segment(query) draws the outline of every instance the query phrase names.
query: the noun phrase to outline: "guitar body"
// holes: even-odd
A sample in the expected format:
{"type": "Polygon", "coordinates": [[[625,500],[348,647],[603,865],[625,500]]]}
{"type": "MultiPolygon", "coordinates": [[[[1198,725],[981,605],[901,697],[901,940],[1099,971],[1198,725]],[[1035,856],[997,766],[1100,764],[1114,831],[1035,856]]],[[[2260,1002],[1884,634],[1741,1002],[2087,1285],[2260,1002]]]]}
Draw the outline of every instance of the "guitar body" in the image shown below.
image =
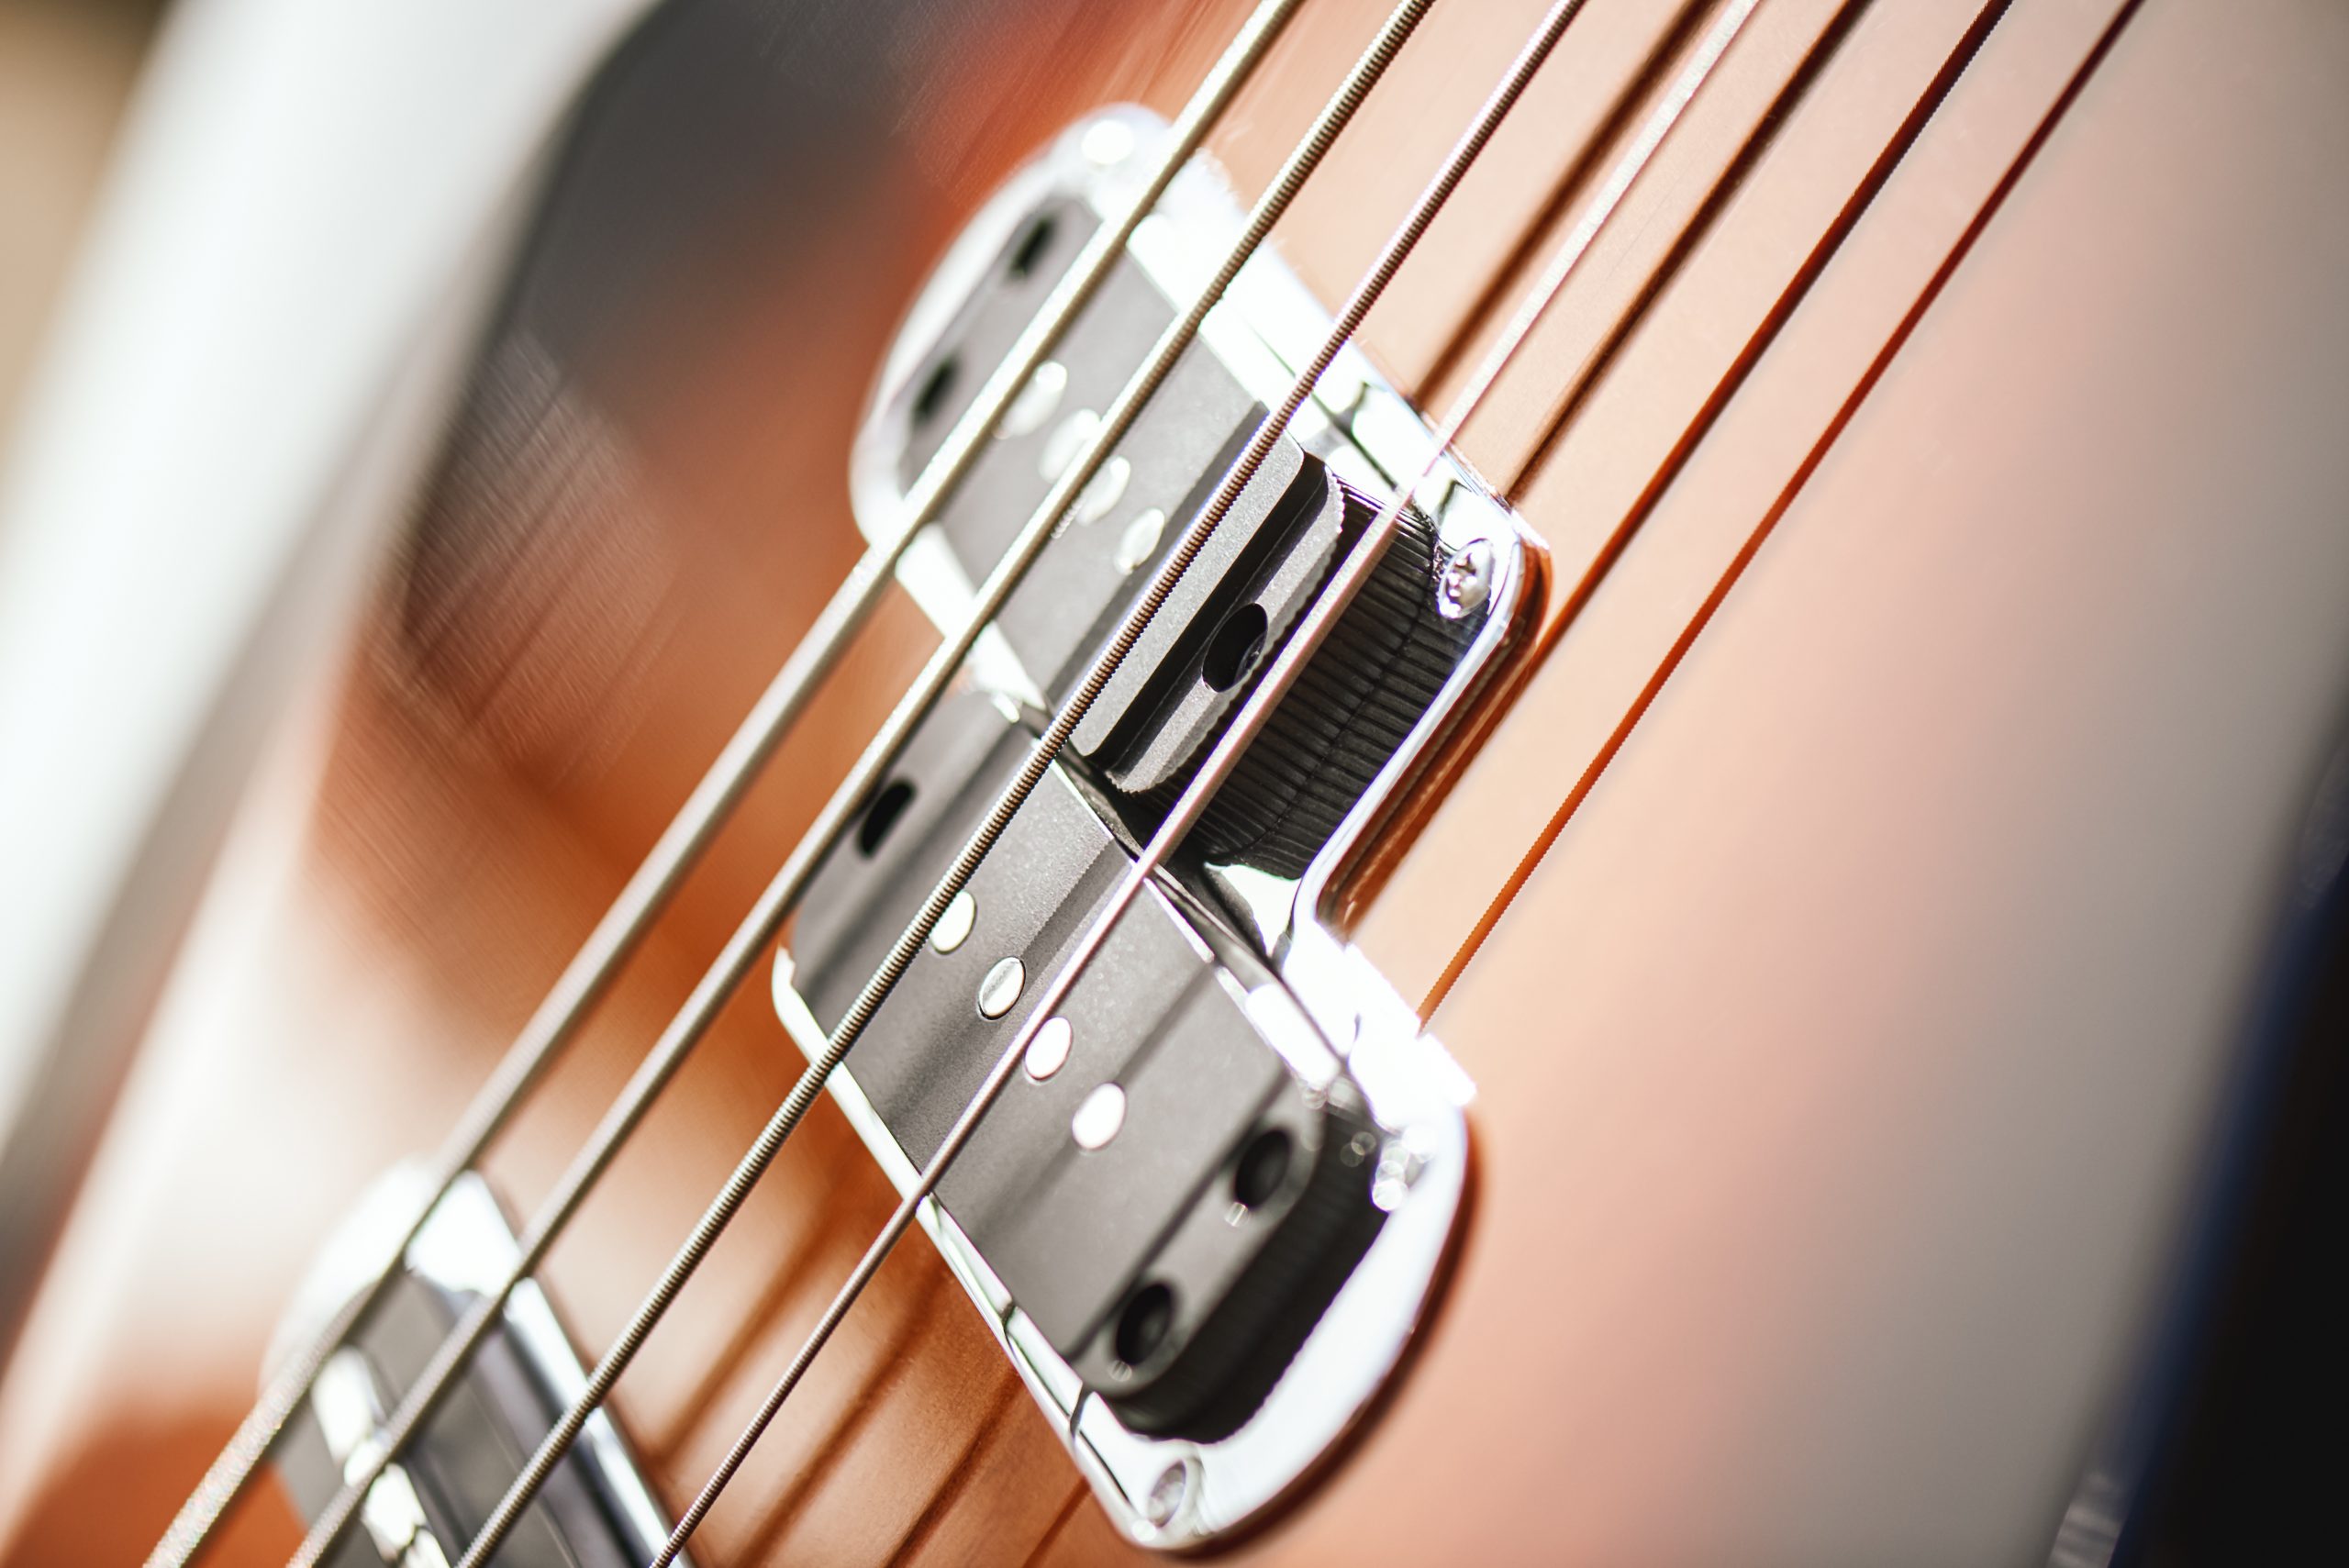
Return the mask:
{"type": "MultiPolygon", "coordinates": [[[[1386,1394],[1292,1504],[1229,1549],[1241,1562],[2023,1563],[2147,1508],[2134,1418],[2184,1397],[2173,1339],[2209,1284],[2275,1054],[2277,974],[2326,850],[2307,833],[2349,702],[2349,399],[2348,17],[2311,0],[1767,0],[1463,437],[1463,454],[1547,547],[1528,637],[1472,748],[1419,792],[1347,890],[1342,926],[1473,1079],[1471,1192],[1439,1293],[1386,1394]]],[[[366,611],[272,740],[53,1255],[0,1393],[0,1561],[138,1562],[250,1403],[278,1317],[334,1224],[383,1170],[432,1147],[859,550],[846,458],[874,373],[929,265],[1005,175],[1080,115],[1125,101],[1173,117],[1244,15],[1243,6],[674,4],[633,33],[584,93],[451,421],[366,611]]],[[[1135,1560],[935,1249],[899,1247],[695,1540],[699,1562],[1089,1564],[1135,1560]]],[[[1363,328],[1371,358],[1426,410],[1447,404],[1712,7],[1595,0],[1363,328]]],[[[830,1100],[820,1102],[615,1392],[613,1414],[672,1515],[693,1496],[897,1197],[830,1100]]],[[[509,1215],[529,1213],[938,639],[904,597],[888,600],[622,981],[484,1164],[509,1215]]],[[[758,983],[733,1001],[538,1273],[592,1362],[804,1066],[758,983]]],[[[1523,0],[1441,0],[1273,240],[1325,303],[1341,299],[1538,17],[1523,0]]],[[[1208,146],[1244,200],[1261,189],[1384,15],[1353,0],[1311,0],[1208,146]]],[[[265,1483],[224,1535],[219,1562],[282,1562],[301,1525],[265,1483]]]]}

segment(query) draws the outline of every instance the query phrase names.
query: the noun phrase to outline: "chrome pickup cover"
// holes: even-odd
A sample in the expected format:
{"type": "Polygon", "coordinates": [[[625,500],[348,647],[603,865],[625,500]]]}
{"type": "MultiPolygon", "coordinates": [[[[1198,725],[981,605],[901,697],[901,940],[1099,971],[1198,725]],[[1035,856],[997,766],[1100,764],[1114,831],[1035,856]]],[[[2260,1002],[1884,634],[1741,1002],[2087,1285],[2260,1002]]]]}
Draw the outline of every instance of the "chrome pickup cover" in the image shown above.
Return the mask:
{"type": "MultiPolygon", "coordinates": [[[[456,1562],[562,1408],[579,1395],[587,1378],[561,1324],[535,1282],[525,1278],[513,1291],[494,1330],[441,1406],[370,1489],[354,1528],[327,1561],[334,1568],[444,1568],[456,1562]]],[[[515,1238],[485,1180],[468,1173],[451,1186],[406,1251],[404,1272],[359,1330],[320,1369],[306,1401],[272,1448],[272,1461],[298,1514],[312,1523],[381,1443],[384,1426],[456,1321],[473,1301],[495,1291],[518,1256],[515,1238]]],[[[598,1409],[496,1557],[513,1568],[629,1568],[650,1561],[670,1529],[609,1414],[598,1409]]],[[[431,1191],[422,1167],[404,1164],[376,1182],[338,1228],[298,1288],[266,1358],[272,1372],[320,1331],[368,1282],[431,1191]]]]}
{"type": "MultiPolygon", "coordinates": [[[[1536,548],[1512,517],[1354,349],[1347,349],[863,1036],[829,1085],[883,1168],[906,1189],[1197,761],[1386,496],[1420,472],[1409,526],[1152,895],[1130,909],[921,1218],[1122,1530],[1154,1547],[1195,1546],[1237,1528],[1294,1487],[1373,1401],[1428,1307],[1465,1190],[1469,1084],[1408,1006],[1330,924],[1331,888],[1488,687],[1530,602],[1536,548]]],[[[777,1012],[810,1056],[1098,650],[1330,323],[1269,249],[1254,256],[1041,557],[809,891],[774,974],[777,1012]]],[[[869,536],[893,532],[909,485],[1092,231],[1129,200],[1163,128],[1144,111],[1120,107],[1076,124],[980,211],[922,290],[886,361],[853,454],[853,496],[869,536]]],[[[902,584],[941,627],[959,627],[983,578],[1179,308],[1206,284],[1244,222],[1220,176],[1197,161],[1170,190],[899,570],[902,584]]]]}

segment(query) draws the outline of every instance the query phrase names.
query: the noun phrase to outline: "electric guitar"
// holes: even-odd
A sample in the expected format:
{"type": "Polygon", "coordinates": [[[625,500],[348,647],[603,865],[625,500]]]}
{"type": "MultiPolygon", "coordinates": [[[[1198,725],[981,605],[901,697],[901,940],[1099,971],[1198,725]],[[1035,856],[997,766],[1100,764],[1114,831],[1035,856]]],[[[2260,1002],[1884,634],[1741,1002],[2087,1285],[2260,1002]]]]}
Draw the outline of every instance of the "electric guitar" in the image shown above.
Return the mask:
{"type": "Polygon", "coordinates": [[[488,11],[181,27],[8,493],[17,630],[0,648],[0,736],[27,747],[8,1119],[0,1549],[8,1563],[1091,1565],[1193,1552],[1246,1563],[2084,1563],[2277,1560],[2329,1527],[2312,1426],[2341,1391],[2321,1260],[2338,1217],[2349,477],[2336,425],[2349,400],[2348,17],[2308,0],[1265,0],[618,1],[498,35],[488,11]],[[308,48],[417,128],[362,157],[300,145],[288,95],[338,110],[308,48]],[[203,169],[261,215],[184,199],[203,169]],[[278,158],[227,146],[232,97],[278,158]],[[110,323],[187,321],[133,353],[110,323]]]}

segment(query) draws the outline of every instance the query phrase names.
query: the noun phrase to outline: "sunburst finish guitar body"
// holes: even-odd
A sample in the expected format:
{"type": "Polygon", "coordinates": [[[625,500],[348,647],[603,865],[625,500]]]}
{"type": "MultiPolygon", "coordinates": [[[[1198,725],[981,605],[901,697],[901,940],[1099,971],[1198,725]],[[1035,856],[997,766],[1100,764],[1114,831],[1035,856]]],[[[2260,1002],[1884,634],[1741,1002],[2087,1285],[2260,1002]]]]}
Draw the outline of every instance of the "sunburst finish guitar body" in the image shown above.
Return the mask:
{"type": "Polygon", "coordinates": [[[96,1141],[28,1272],[0,1403],[0,1554],[8,1563],[620,1562],[1095,1565],[1183,1550],[1249,1563],[1836,1564],[2250,1561],[2310,1522],[2290,1411],[2315,1401],[2311,1203],[2338,1118],[2339,723],[2349,711],[2348,15],[2311,0],[1625,0],[1113,4],[666,0],[586,75],[458,323],[357,620],[302,659],[96,1141]],[[565,994],[744,711],[790,718],[610,969],[565,994]],[[398,1266],[385,1270],[501,1084],[518,1087],[398,1266]],[[446,1338],[479,1322],[429,1418],[388,1439],[446,1338]],[[256,1393],[291,1399],[269,1452],[231,1463],[256,1393]],[[207,1468],[242,1482],[216,1522],[200,1505],[207,1468]]]}

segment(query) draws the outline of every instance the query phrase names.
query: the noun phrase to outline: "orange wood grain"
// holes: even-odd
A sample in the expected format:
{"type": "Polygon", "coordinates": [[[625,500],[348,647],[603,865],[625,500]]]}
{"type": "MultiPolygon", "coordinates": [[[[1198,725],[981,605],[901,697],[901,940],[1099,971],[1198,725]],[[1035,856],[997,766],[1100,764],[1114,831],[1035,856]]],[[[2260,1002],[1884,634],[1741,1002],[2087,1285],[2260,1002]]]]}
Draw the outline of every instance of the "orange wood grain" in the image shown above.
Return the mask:
{"type": "Polygon", "coordinates": [[[1481,1562],[2020,1561],[2029,1543],[1999,1522],[2056,1519],[2164,1260],[2178,1176],[2145,1155],[2208,1116],[2221,1073],[2202,1043],[2231,1027],[2244,960],[2289,864],[2298,822],[2256,805],[2309,788],[2348,686],[2332,588],[2349,566],[2337,511],[2349,464],[2303,444],[2343,395],[2342,321],[2311,315],[2320,280],[2349,252],[2349,225],[2286,198],[2349,140],[2349,120],[2322,84],[2349,50],[2339,21],[2282,6],[2219,21],[2149,4],[2136,16],[1847,425],[1435,1018],[1478,1082],[1486,1202],[1458,1288],[1390,1419],[1263,1561],[1341,1562],[1367,1551],[1481,1562]],[[2226,81],[2261,82],[2263,106],[2209,140],[2226,81]],[[2216,263],[2193,237],[2216,232],[2231,248],[2216,263]]]}
{"type": "MultiPolygon", "coordinates": [[[[1488,302],[1484,292],[1561,183],[1588,178],[1593,139],[1611,134],[1624,97],[1636,93],[1658,43],[1676,35],[1683,13],[1701,8],[1632,0],[1592,0],[1570,25],[1554,53],[1364,324],[1362,341],[1404,388],[1416,389],[1488,302]]],[[[1343,300],[1548,9],[1547,0],[1439,1],[1330,154],[1319,177],[1302,193],[1274,242],[1325,301],[1343,300]]],[[[1244,191],[1262,189],[1320,107],[1345,65],[1369,38],[1388,7],[1351,0],[1346,6],[1309,6],[1297,26],[1315,49],[1289,51],[1235,125],[1212,146],[1244,191]]]]}
{"type": "Polygon", "coordinates": [[[1998,12],[1974,4],[1878,12],[1860,21],[1787,127],[1553,451],[1520,502],[1553,549],[1553,597],[1536,670],[1513,717],[1488,741],[1357,926],[1358,939],[1408,994],[1438,1000],[1574,801],[1777,492],[1958,239],[2117,8],[2056,2],[1998,12]],[[1972,56],[1970,26],[1993,21],[1972,56]],[[1861,211],[1844,209],[1862,189],[1875,192],[1861,211]],[[1444,953],[1437,931],[1456,932],[1459,945],[1444,953]],[[1530,775],[1556,781],[1548,790],[1523,787],[1530,775]]]}

